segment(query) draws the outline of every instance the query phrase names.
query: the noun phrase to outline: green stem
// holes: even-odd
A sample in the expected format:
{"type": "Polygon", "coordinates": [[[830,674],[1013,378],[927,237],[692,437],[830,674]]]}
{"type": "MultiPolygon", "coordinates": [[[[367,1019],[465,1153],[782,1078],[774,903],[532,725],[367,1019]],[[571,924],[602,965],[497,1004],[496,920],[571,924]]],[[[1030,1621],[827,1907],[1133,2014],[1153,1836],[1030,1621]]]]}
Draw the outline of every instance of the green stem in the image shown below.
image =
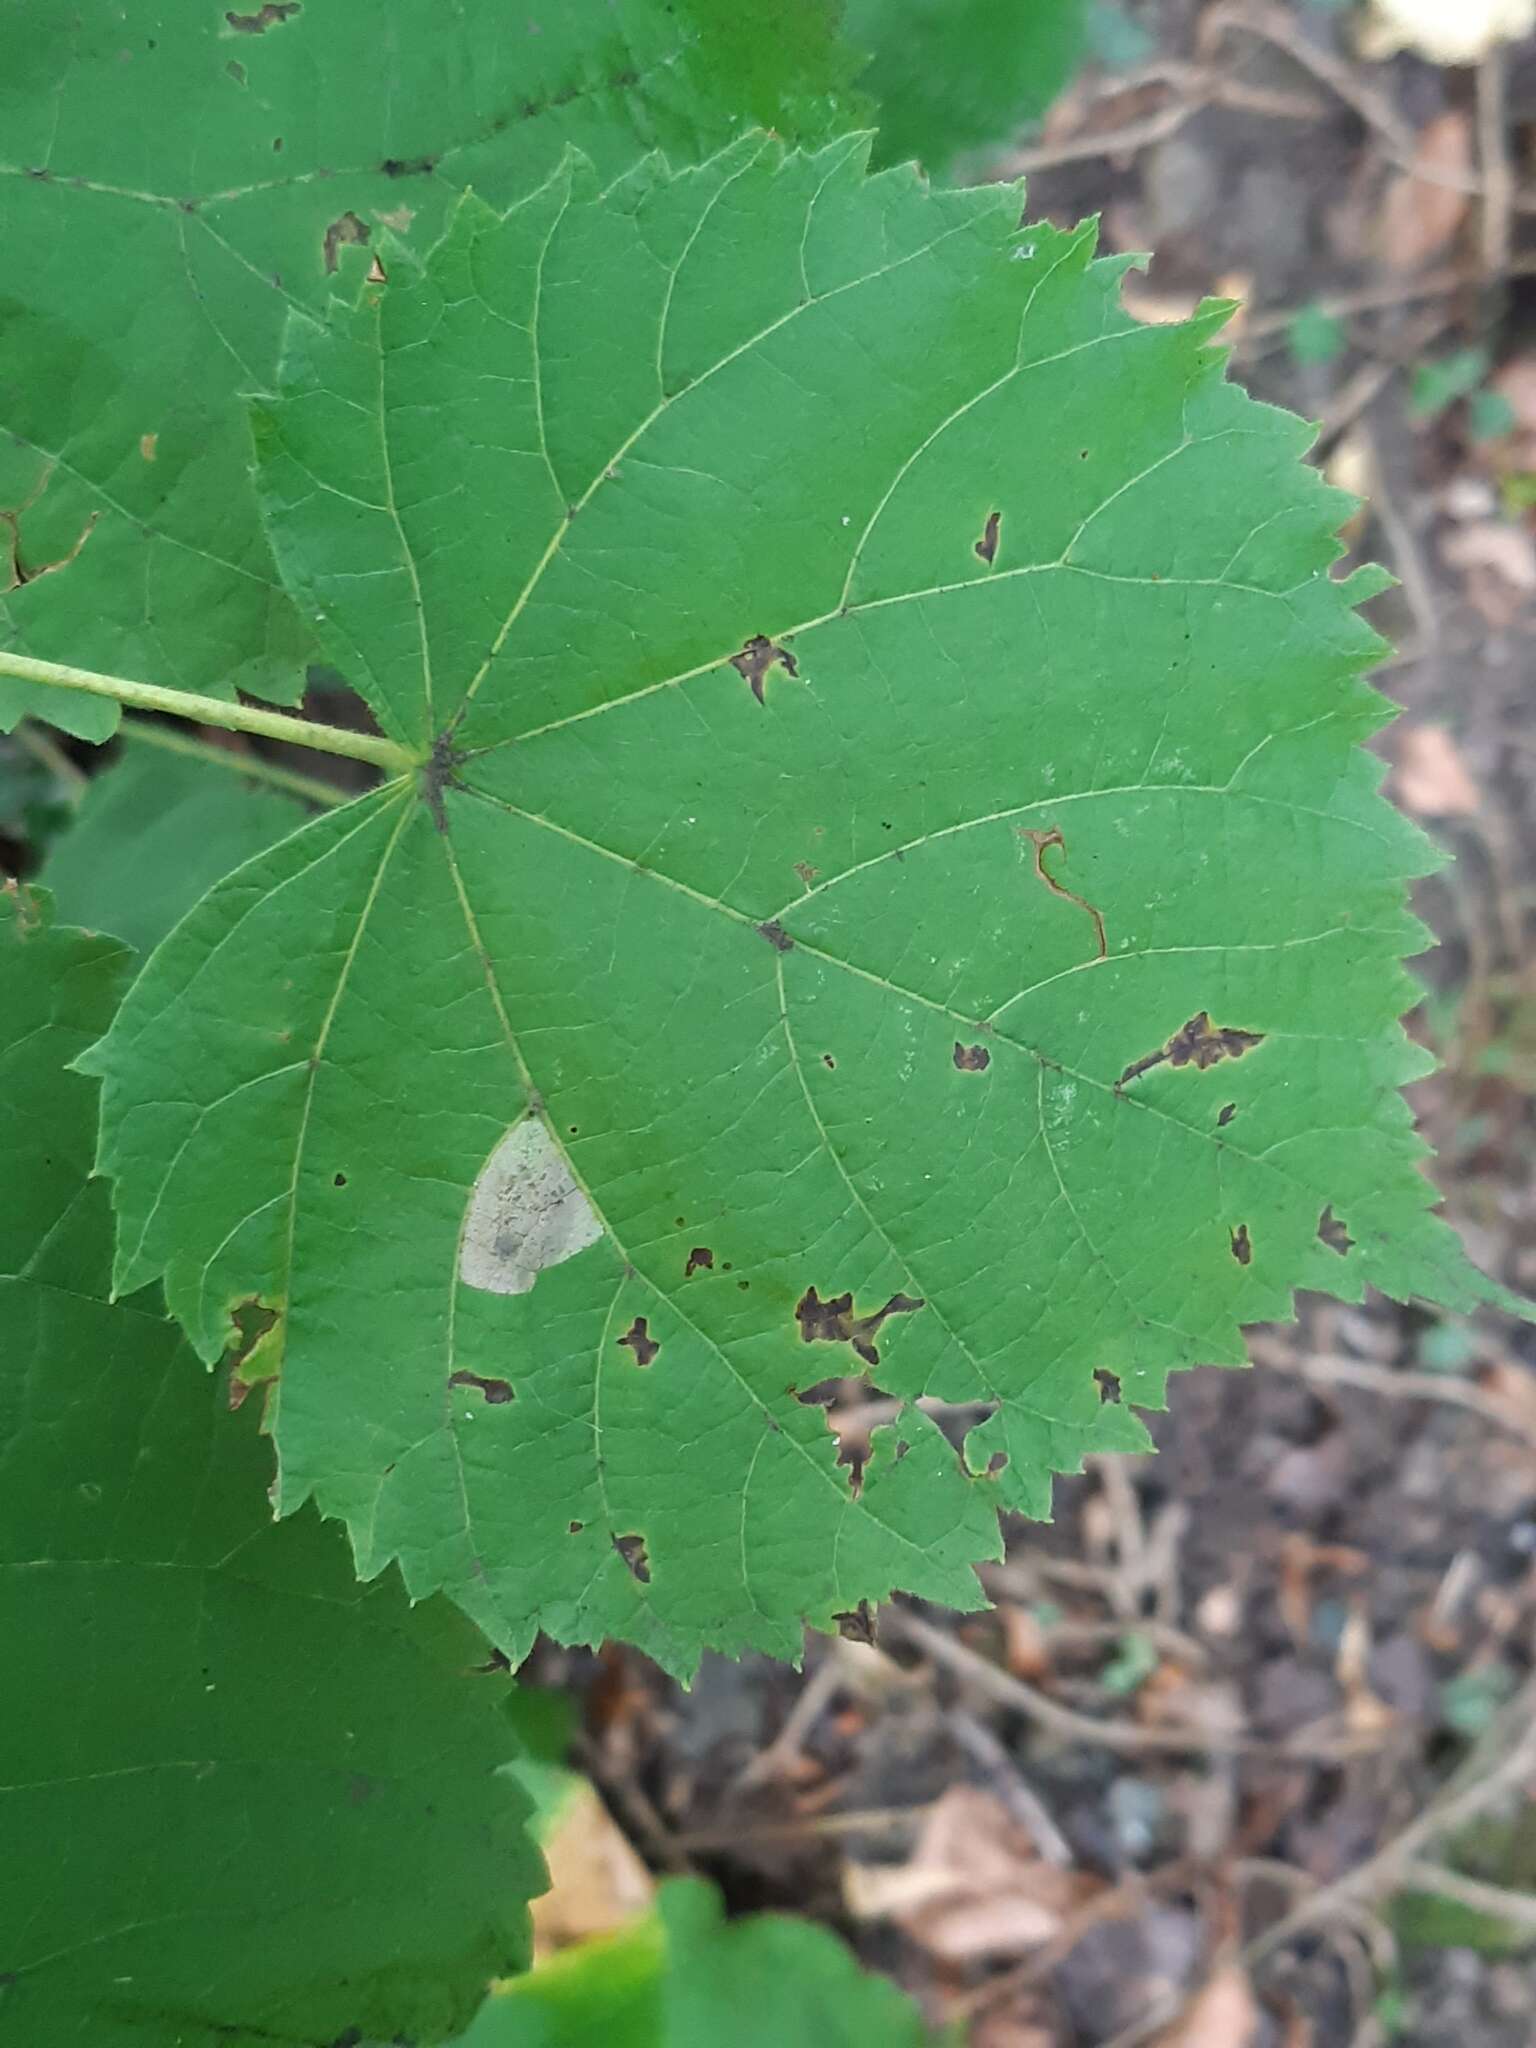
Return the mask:
{"type": "Polygon", "coordinates": [[[397,776],[416,764],[414,755],[387,738],[361,734],[262,709],[39,660],[0,649],[0,673],[46,686],[85,691],[142,710],[160,712],[227,729],[257,734],[314,750],[365,761],[397,776]]]}
{"type": "Polygon", "coordinates": [[[130,716],[122,722],[121,735],[125,740],[229,770],[319,806],[335,807],[349,802],[358,793],[287,768],[254,753],[241,753],[225,747],[187,737],[173,729],[130,716]]]}

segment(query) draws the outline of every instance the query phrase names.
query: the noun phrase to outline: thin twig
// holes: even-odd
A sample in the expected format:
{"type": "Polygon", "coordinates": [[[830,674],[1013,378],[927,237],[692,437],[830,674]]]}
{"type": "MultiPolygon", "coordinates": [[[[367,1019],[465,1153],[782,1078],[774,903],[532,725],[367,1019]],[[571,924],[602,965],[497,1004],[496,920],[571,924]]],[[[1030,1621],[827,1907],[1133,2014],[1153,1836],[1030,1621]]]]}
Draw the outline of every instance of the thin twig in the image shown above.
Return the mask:
{"type": "Polygon", "coordinates": [[[1070,1868],[1075,1860],[1070,1845],[1039,1796],[1029,1786],[1009,1752],[986,1725],[964,1710],[955,1710],[947,1718],[950,1731],[983,1770],[998,1798],[1024,1827],[1041,1859],[1063,1868],[1070,1868]]]}
{"type": "Polygon", "coordinates": [[[48,770],[62,785],[66,800],[72,804],[78,803],[89,783],[89,776],[68,757],[49,733],[29,720],[23,720],[16,728],[12,736],[17,744],[48,770]]]}
{"type": "Polygon", "coordinates": [[[1412,1858],[1402,1868],[1399,1875],[1402,1888],[1431,1893],[1480,1913],[1498,1918],[1526,1932],[1536,1933],[1536,1897],[1465,1876],[1433,1861],[1412,1858]]]}
{"type": "Polygon", "coordinates": [[[1406,1370],[1401,1371],[1334,1354],[1295,1356],[1278,1346],[1256,1353],[1264,1365],[1295,1374],[1315,1384],[1330,1387],[1346,1386],[1392,1398],[1425,1401],[1457,1406],[1475,1413],[1504,1431],[1536,1448],[1536,1426],[1474,1383],[1456,1378],[1406,1370]]]}
{"type": "Polygon", "coordinates": [[[1489,278],[1503,277],[1510,259],[1516,187],[1508,153],[1507,130],[1506,62],[1503,44],[1493,41],[1477,72],[1477,128],[1482,187],[1480,238],[1482,263],[1489,278]]]}
{"type": "Polygon", "coordinates": [[[1384,1746],[1381,1736],[1296,1737],[1279,1743],[1246,1736],[1227,1729],[1187,1730],[1140,1726],[1124,1720],[1100,1720],[1070,1709],[1035,1687],[996,1666],[961,1642],[896,1603],[882,1611],[882,1627],[903,1637],[979,1691],[1063,1739],[1124,1754],[1252,1755],[1284,1760],[1337,1762],[1347,1757],[1375,1751],[1384,1746]]]}

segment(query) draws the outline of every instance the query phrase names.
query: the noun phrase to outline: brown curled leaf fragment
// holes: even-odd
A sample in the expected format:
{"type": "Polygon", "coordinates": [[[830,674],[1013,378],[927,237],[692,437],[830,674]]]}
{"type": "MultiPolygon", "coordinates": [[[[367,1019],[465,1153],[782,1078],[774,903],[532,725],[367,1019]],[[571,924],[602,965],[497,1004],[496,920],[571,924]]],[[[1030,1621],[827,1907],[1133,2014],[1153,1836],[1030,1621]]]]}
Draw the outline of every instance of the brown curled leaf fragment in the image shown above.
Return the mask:
{"type": "Polygon", "coordinates": [[[739,653],[730,658],[730,663],[748,683],[759,705],[765,702],[765,681],[774,663],[780,663],[792,679],[798,677],[798,664],[789,648],[760,633],[749,637],[739,653]]]}
{"type": "Polygon", "coordinates": [[[1239,1264],[1246,1267],[1251,1263],[1253,1252],[1251,1237],[1247,1223],[1242,1223],[1230,1232],[1232,1256],[1239,1264]]]}
{"type": "Polygon", "coordinates": [[[1355,1243],[1343,1221],[1336,1217],[1330,1203],[1322,1210],[1317,1227],[1317,1235],[1322,1242],[1341,1257],[1347,1255],[1355,1243]]]}
{"type": "Polygon", "coordinates": [[[879,1362],[879,1352],[874,1340],[887,1319],[893,1315],[913,1313],[924,1307],[924,1300],[901,1293],[893,1294],[881,1309],[861,1316],[855,1314],[851,1291],[823,1300],[813,1284],[797,1304],[794,1313],[804,1342],[847,1343],[866,1366],[875,1367],[879,1362]]]}
{"type": "Polygon", "coordinates": [[[625,1334],[616,1340],[618,1344],[631,1350],[636,1364],[642,1368],[648,1368],[659,1353],[660,1344],[649,1335],[647,1317],[637,1316],[625,1334]]]}
{"type": "Polygon", "coordinates": [[[985,1046],[980,1044],[966,1045],[956,1040],[953,1050],[953,1063],[956,1069],[963,1072],[983,1072],[991,1065],[991,1054],[985,1046]]]}
{"type": "Polygon", "coordinates": [[[994,563],[997,554],[1000,526],[1000,514],[994,510],[986,519],[983,536],[974,543],[974,551],[978,558],[989,567],[994,563]]]}
{"type": "Polygon", "coordinates": [[[1163,1062],[1176,1067],[1192,1065],[1203,1072],[1227,1058],[1239,1058],[1264,1041],[1265,1034],[1212,1025],[1208,1012],[1202,1011],[1189,1019],[1162,1049],[1132,1062],[1123,1072],[1115,1086],[1121,1087],[1163,1062]]]}

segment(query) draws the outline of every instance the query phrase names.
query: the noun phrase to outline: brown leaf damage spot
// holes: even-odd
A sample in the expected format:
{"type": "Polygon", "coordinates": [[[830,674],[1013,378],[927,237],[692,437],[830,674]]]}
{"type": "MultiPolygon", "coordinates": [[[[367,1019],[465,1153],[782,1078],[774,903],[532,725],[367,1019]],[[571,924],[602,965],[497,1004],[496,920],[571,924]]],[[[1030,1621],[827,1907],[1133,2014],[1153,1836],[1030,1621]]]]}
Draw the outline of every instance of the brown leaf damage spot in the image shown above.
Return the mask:
{"type": "Polygon", "coordinates": [[[855,1315],[851,1291],[823,1300],[815,1286],[810,1286],[793,1310],[804,1343],[847,1343],[862,1363],[873,1368],[879,1364],[879,1352],[874,1340],[889,1316],[914,1313],[925,1305],[923,1300],[900,1293],[892,1295],[882,1308],[864,1315],[855,1315]]]}
{"type": "Polygon", "coordinates": [[[1224,1128],[1232,1121],[1237,1112],[1237,1104],[1228,1101],[1221,1109],[1217,1118],[1217,1128],[1224,1128]]]}
{"type": "Polygon", "coordinates": [[[264,4],[252,13],[225,12],[225,20],[232,32],[245,35],[258,35],[298,14],[301,10],[300,0],[264,0],[264,4]]]}
{"type": "Polygon", "coordinates": [[[977,557],[989,567],[994,563],[998,546],[1000,526],[1000,514],[994,510],[988,515],[982,536],[974,544],[974,551],[977,557]]]}
{"type": "Polygon", "coordinates": [[[869,1602],[865,1600],[852,1610],[836,1614],[834,1618],[841,1638],[873,1647],[877,1640],[875,1614],[869,1602]]]}
{"type": "Polygon", "coordinates": [[[1323,1243],[1340,1256],[1346,1256],[1356,1243],[1341,1220],[1335,1216],[1331,1203],[1322,1210],[1317,1227],[1317,1235],[1323,1243]]]}
{"type": "Polygon", "coordinates": [[[643,1586],[650,1584],[651,1576],[644,1536],[636,1534],[624,1534],[613,1536],[613,1546],[636,1581],[643,1586]]]}
{"type": "Polygon", "coordinates": [[[1232,1256],[1239,1264],[1246,1267],[1251,1263],[1253,1253],[1250,1232],[1246,1223],[1242,1223],[1230,1232],[1232,1256]]]}
{"type": "Polygon", "coordinates": [[[690,1250],[685,1266],[685,1278],[700,1270],[712,1270],[714,1265],[714,1255],[711,1248],[704,1246],[697,1246],[690,1250]]]}
{"type": "Polygon", "coordinates": [[[649,1335],[647,1317],[636,1316],[629,1329],[617,1341],[620,1346],[631,1350],[635,1363],[642,1368],[648,1368],[659,1353],[660,1344],[649,1335]]]}
{"type": "Polygon", "coordinates": [[[1264,1041],[1265,1034],[1212,1024],[1208,1012],[1202,1011],[1189,1019],[1164,1047],[1131,1063],[1122,1073],[1116,1086],[1122,1087],[1154,1067],[1165,1062],[1175,1067],[1194,1066],[1202,1072],[1228,1058],[1239,1058],[1264,1041]]]}
{"type": "Polygon", "coordinates": [[[953,1063],[956,1069],[962,1072],[983,1072],[991,1065],[990,1051],[982,1044],[966,1045],[956,1040],[953,1049],[953,1063]]]}
{"type": "Polygon", "coordinates": [[[794,941],[779,921],[774,918],[756,927],[761,935],[779,952],[786,953],[793,949],[794,941]]]}
{"type": "Polygon", "coordinates": [[[738,654],[730,657],[730,663],[748,683],[759,705],[765,702],[765,683],[769,672],[775,663],[781,664],[792,679],[798,677],[797,659],[787,647],[762,634],[755,634],[747,640],[738,654]]]}
{"type": "Polygon", "coordinates": [[[99,512],[94,510],[88,514],[76,538],[65,554],[55,559],[36,563],[28,561],[23,554],[20,522],[44,494],[52,477],[55,465],[50,462],[42,471],[36,484],[25,500],[14,508],[0,508],[0,527],[8,530],[10,540],[5,550],[8,581],[0,590],[1,596],[70,566],[81,553],[99,518],[99,512]]]}
{"type": "Polygon", "coordinates": [[[1096,945],[1096,958],[1106,958],[1108,950],[1104,919],[1098,909],[1063,884],[1045,865],[1045,855],[1049,850],[1058,849],[1065,860],[1067,852],[1065,840],[1059,828],[1043,830],[1019,827],[1021,836],[1030,841],[1034,852],[1035,875],[1053,894],[1074,905],[1088,915],[1093,925],[1096,945]]]}
{"type": "Polygon", "coordinates": [[[488,1405],[504,1405],[514,1400],[514,1390],[508,1382],[500,1379],[484,1377],[465,1370],[458,1370],[449,1376],[448,1384],[449,1388],[474,1388],[480,1392],[488,1405]]]}
{"type": "Polygon", "coordinates": [[[349,210],[330,222],[323,234],[323,259],[325,272],[329,275],[334,274],[338,267],[340,247],[351,245],[366,245],[370,239],[371,229],[356,213],[349,210]]]}

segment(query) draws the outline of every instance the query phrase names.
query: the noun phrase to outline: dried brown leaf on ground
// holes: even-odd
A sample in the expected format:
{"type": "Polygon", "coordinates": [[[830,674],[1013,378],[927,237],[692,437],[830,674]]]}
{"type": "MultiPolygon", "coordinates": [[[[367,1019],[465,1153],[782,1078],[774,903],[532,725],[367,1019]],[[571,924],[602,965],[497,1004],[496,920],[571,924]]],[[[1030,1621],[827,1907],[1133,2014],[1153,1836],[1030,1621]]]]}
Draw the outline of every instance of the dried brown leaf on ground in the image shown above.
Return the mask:
{"type": "Polygon", "coordinates": [[[609,1814],[595,1790],[585,1781],[574,1782],[542,1842],[551,1880],[549,1891],[532,1903],[535,1958],[541,1960],[572,1943],[614,1931],[648,1911],[654,1895],[654,1879],[609,1814]]]}
{"type": "Polygon", "coordinates": [[[888,1919],[937,1959],[952,1964],[1024,1954],[1058,1936],[1072,1914],[1100,1887],[1095,1880],[1041,1861],[1028,1835],[993,1796],[973,1786],[957,1785],[944,1792],[927,1814],[911,1856],[901,1864],[848,1864],[844,1874],[844,1896],[850,1911],[859,1919],[888,1919]]]}
{"type": "Polygon", "coordinates": [[[1389,269],[1405,274],[1419,270],[1447,248],[1464,222],[1470,206],[1470,192],[1456,189],[1454,181],[1469,182],[1474,160],[1471,122],[1460,110],[1450,110],[1428,123],[1420,135],[1414,163],[1431,175],[1423,178],[1409,173],[1395,175],[1387,190],[1379,218],[1378,235],[1381,258],[1389,269]]]}
{"type": "Polygon", "coordinates": [[[1173,2026],[1157,2037],[1156,2048],[1248,2048],[1257,2036],[1264,2017],[1245,1973],[1235,1961],[1218,1968],[1173,2026]]]}
{"type": "Polygon", "coordinates": [[[1399,804],[1420,818],[1475,815],[1482,803],[1481,794],[1454,738],[1445,726],[1431,722],[1403,722],[1394,735],[1392,750],[1396,761],[1392,790],[1399,804]]]}

